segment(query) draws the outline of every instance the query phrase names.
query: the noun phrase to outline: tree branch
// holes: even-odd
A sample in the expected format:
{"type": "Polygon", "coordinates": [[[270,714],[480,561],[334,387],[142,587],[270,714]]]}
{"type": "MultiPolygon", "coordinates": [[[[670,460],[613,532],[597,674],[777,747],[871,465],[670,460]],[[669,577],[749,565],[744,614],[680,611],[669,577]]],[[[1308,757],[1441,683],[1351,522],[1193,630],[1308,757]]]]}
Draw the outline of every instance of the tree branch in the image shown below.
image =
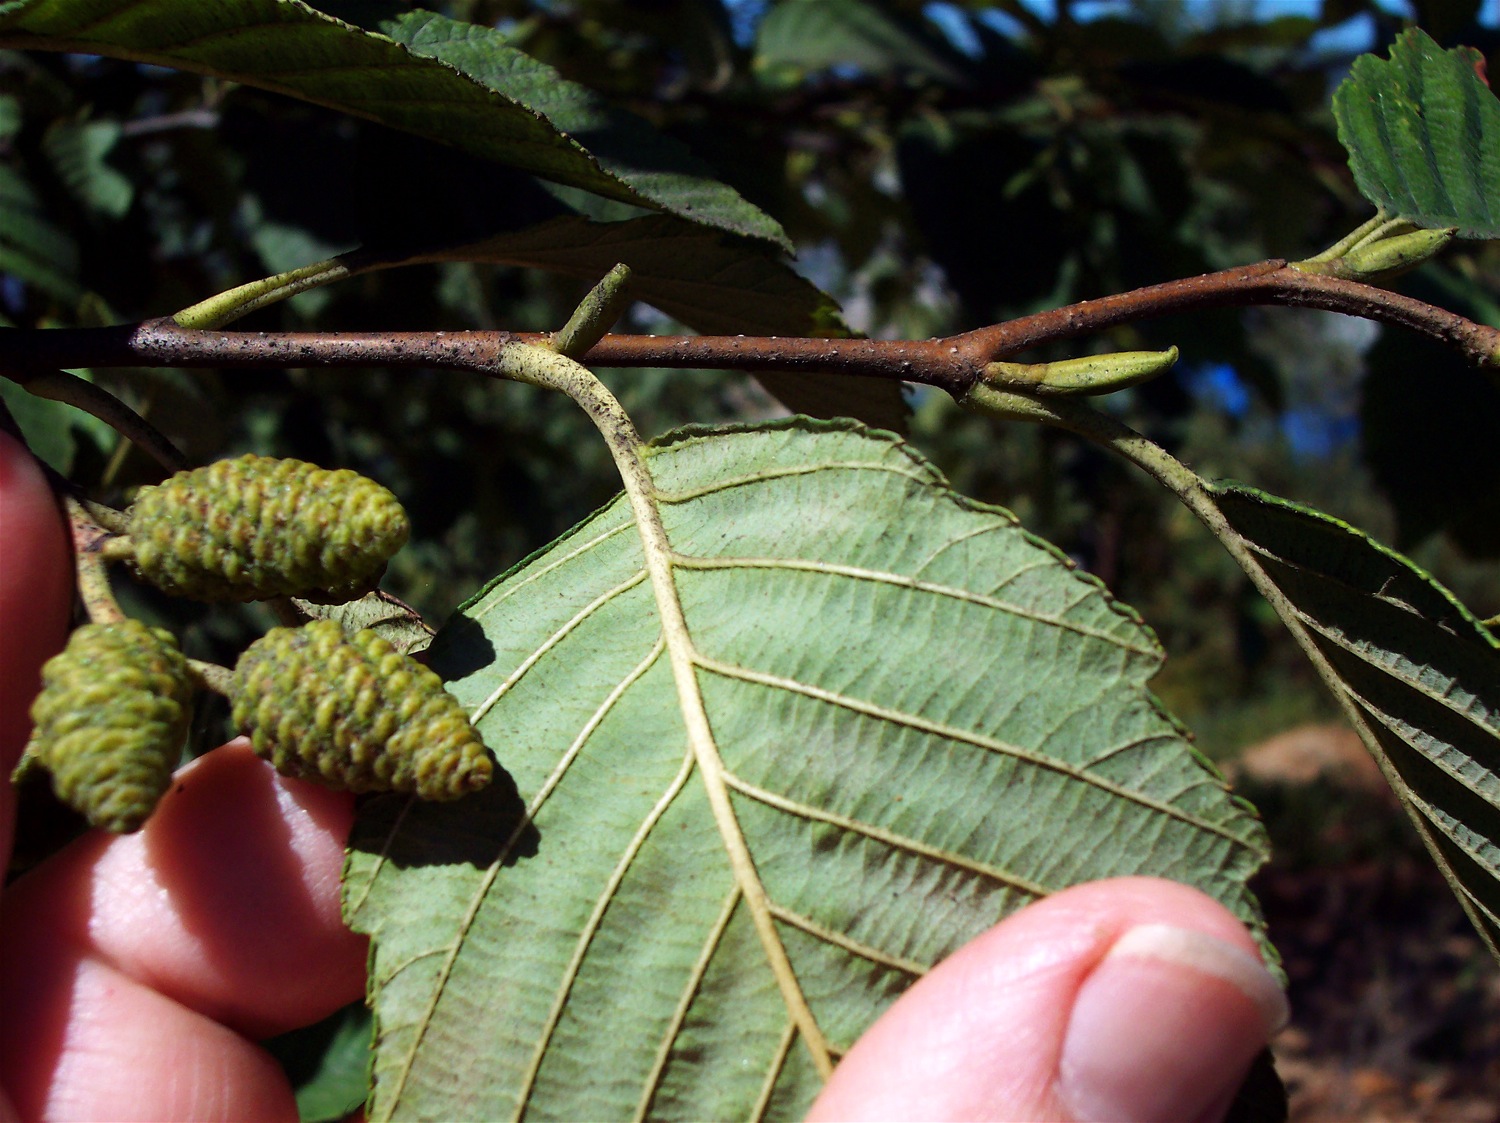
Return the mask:
{"type": "MultiPolygon", "coordinates": [[[[1453,349],[1479,368],[1500,369],[1500,331],[1436,306],[1360,282],[1303,272],[1282,261],[1274,261],[1169,282],[1036,314],[943,339],[900,341],[783,337],[606,335],[580,358],[591,366],[701,368],[761,371],[837,373],[915,382],[941,388],[959,398],[989,373],[987,365],[1032,348],[1163,315],[1214,308],[1263,305],[1308,307],[1362,317],[1416,332],[1453,349]]],[[[0,330],[0,372],[45,367],[172,366],[176,367],[341,366],[415,366],[487,372],[502,347],[515,342],[547,345],[547,335],[488,331],[373,333],[277,333],[187,329],[164,317],[136,325],[96,329],[0,330]]]]}
{"type": "Polygon", "coordinates": [[[1475,366],[1500,368],[1500,330],[1479,324],[1440,307],[1364,283],[1304,272],[1279,259],[1169,282],[1024,317],[958,337],[998,358],[1038,345],[1163,315],[1214,308],[1262,305],[1305,307],[1355,316],[1411,330],[1457,350],[1475,366]]]}

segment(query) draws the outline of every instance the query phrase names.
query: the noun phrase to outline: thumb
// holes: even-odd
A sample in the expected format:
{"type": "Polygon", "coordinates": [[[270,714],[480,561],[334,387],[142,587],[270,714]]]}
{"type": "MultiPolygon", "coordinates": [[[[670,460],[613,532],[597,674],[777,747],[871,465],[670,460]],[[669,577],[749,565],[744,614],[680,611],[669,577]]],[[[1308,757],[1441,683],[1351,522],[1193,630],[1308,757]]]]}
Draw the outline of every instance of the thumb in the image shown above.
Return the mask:
{"type": "Polygon", "coordinates": [[[911,988],[847,1053],[812,1109],[809,1119],[1062,1120],[1090,1123],[1171,1120],[1218,1123],[1255,1056],[1287,1018],[1286,998],[1260,960],[1249,932],[1225,908],[1195,889],[1161,879],[1125,878],[1077,886],[1029,906],[966,945],[911,988]]]}

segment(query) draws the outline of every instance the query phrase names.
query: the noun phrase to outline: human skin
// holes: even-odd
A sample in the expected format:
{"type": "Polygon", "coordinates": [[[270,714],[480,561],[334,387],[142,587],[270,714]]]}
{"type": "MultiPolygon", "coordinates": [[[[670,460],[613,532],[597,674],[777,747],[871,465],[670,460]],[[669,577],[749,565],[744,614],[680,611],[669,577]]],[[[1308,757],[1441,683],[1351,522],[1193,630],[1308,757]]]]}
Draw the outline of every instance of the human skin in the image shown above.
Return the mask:
{"type": "MultiPolygon", "coordinates": [[[[294,1120],[296,1103],[281,1070],[254,1041],[320,1019],[363,993],[367,944],[339,920],[339,880],[353,797],[276,775],[240,738],[184,767],[142,831],[122,837],[91,831],[8,887],[0,906],[0,1120],[294,1120]]],[[[1215,1123],[1249,1063],[1286,1012],[1244,926],[1204,894],[1174,883],[1138,878],[1094,883],[1062,892],[1009,918],[953,955],[909,991],[849,1052],[813,1109],[815,1119],[1167,1119],[1215,1123]]],[[[7,776],[24,744],[40,665],[64,644],[71,601],[72,572],[64,526],[44,477],[17,442],[0,431],[0,767],[7,776]]],[[[8,855],[14,827],[14,791],[0,783],[0,849],[8,855]]]]}

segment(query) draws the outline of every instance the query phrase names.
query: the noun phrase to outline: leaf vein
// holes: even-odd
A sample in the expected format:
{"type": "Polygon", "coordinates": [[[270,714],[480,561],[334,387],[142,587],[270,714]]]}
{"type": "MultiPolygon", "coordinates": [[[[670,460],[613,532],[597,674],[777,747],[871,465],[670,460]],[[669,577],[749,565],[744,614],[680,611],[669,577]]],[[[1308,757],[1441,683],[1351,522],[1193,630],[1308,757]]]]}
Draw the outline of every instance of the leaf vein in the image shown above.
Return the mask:
{"type": "MultiPolygon", "coordinates": [[[[1352,636],[1340,629],[1326,625],[1309,615],[1299,607],[1293,606],[1295,611],[1307,628],[1333,645],[1349,653],[1369,667],[1416,693],[1437,703],[1456,716],[1473,725],[1493,739],[1498,731],[1486,722],[1487,714],[1475,712],[1475,708],[1467,704],[1459,704],[1453,693],[1459,685],[1454,679],[1440,692],[1428,689],[1392,664],[1372,657],[1371,651],[1383,651],[1371,642],[1352,636]]],[[[1346,690],[1357,698],[1357,692],[1340,676],[1346,690]]],[[[1473,694],[1468,694],[1471,699],[1478,701],[1473,694]]],[[[1445,674],[1441,668],[1432,668],[1445,674]]]]}
{"type": "Polygon", "coordinates": [[[830,825],[874,840],[890,847],[970,872],[1035,898],[1046,896],[1051,890],[955,852],[932,846],[921,841],[838,813],[809,805],[759,787],[727,771],[724,780],[729,787],[751,799],[789,814],[830,825]]]}
{"type": "Polygon", "coordinates": [[[771,905],[772,915],[781,921],[807,934],[843,949],[858,957],[915,977],[920,977],[928,971],[928,967],[914,960],[883,951],[821,924],[804,914],[777,904],[773,901],[771,905]]]}
{"type": "Polygon", "coordinates": [[[568,997],[577,979],[585,957],[609,906],[614,900],[621,884],[652,830],[685,786],[695,767],[695,755],[690,750],[684,754],[681,768],[628,842],[579,933],[573,953],[559,981],[552,1006],[538,1037],[531,1061],[518,1087],[516,1120],[523,1117],[548,1047],[565,1011],[568,997]]]}
{"type": "Polygon", "coordinates": [[[781,479],[814,474],[835,470],[880,472],[907,478],[929,486],[934,482],[925,474],[914,470],[908,471],[880,462],[858,461],[835,461],[829,460],[812,465],[794,466],[725,478],[699,488],[679,490],[656,489],[653,496],[659,503],[678,504],[736,488],[781,479]]]}
{"type": "Polygon", "coordinates": [[[752,1123],[759,1123],[764,1119],[776,1087],[797,1037],[797,1027],[795,1022],[789,1018],[778,1044],[777,1050],[773,1056],[758,1096],[748,1116],[752,1123]]]}
{"type": "Polygon", "coordinates": [[[648,573],[643,569],[636,572],[632,577],[597,597],[567,621],[540,645],[477,706],[470,716],[471,722],[477,723],[545,656],[601,608],[646,580],[648,573]]]}
{"type": "Polygon", "coordinates": [[[742,897],[742,893],[737,882],[730,891],[691,969],[682,993],[665,1030],[651,1069],[643,1083],[643,1092],[633,1119],[637,1123],[641,1123],[647,1118],[676,1039],[681,1030],[689,1009],[698,993],[703,978],[742,897]]]}
{"type": "Polygon", "coordinates": [[[1137,646],[1114,634],[1049,613],[1038,612],[1001,599],[948,585],[925,581],[908,575],[841,564],[806,560],[751,557],[704,558],[676,555],[673,562],[683,568],[699,570],[730,569],[777,569],[813,573],[899,587],[943,597],[1006,613],[1015,617],[1073,632],[1085,637],[1102,641],[1131,652],[1153,657],[1157,654],[1153,648],[1137,646]]]}
{"type": "Polygon", "coordinates": [[[633,528],[634,520],[628,519],[620,524],[581,543],[576,547],[547,564],[540,566],[520,580],[508,581],[498,587],[494,596],[486,599],[485,604],[471,615],[475,621],[482,620],[487,614],[530,585],[592,550],[610,538],[633,528]]]}
{"type": "MultiPolygon", "coordinates": [[[[720,662],[699,654],[699,663],[705,670],[725,677],[792,692],[875,718],[1007,756],[1037,768],[1058,773],[1140,806],[1177,820],[1197,829],[1237,843],[1242,841],[1226,828],[1196,816],[1170,803],[1138,792],[1074,766],[1017,746],[965,730],[790,679],[720,662]]],[[[1206,774],[1203,782],[1211,782],[1206,774]]]]}

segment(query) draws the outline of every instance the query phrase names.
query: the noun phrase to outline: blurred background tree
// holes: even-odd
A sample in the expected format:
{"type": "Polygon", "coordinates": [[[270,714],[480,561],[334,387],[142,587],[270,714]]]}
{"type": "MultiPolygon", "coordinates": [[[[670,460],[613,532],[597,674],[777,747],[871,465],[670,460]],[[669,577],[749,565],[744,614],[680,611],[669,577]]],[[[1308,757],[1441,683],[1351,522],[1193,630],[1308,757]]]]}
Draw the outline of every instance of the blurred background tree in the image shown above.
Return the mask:
{"type": "MultiPolygon", "coordinates": [[[[1443,45],[1476,45],[1500,74],[1498,0],[1023,0],[939,4],[907,0],[447,0],[426,7],[506,31],[512,43],[682,141],[723,179],[786,226],[802,273],[841,301],[850,327],[881,339],[937,337],[1048,307],[1265,258],[1310,256],[1367,218],[1334,133],[1329,96],[1357,53],[1384,49],[1400,26],[1416,22],[1443,45]]],[[[396,132],[218,80],[90,56],[0,54],[0,321],[17,326],[93,326],[168,314],[224,288],[372,242],[415,246],[469,241],[572,212],[608,221],[642,214],[396,132]]],[[[1101,350],[1181,347],[1174,375],[1109,399],[1109,407],[1208,475],[1235,477],[1335,514],[1410,553],[1484,617],[1500,612],[1500,385],[1435,349],[1360,321],[1281,308],[1162,319],[1089,342],[1101,350]]],[[[568,402],[521,387],[436,373],[284,371],[100,371],[95,374],[200,460],[249,450],[356,468],[393,487],[414,515],[414,543],[394,564],[386,586],[436,622],[483,584],[605,501],[617,489],[605,450],[568,402]]],[[[912,395],[911,435],[966,494],[1010,508],[1143,612],[1171,654],[1157,688],[1215,758],[1282,728],[1334,714],[1310,668],[1233,563],[1165,492],[1064,434],[969,417],[938,391],[912,395]]],[[[462,264],[379,272],[258,312],[242,328],[369,330],[558,327],[586,285],[539,272],[462,264]]],[[[40,455],[94,492],[120,499],[160,471],[101,424],[0,383],[3,400],[40,455]]],[[[777,414],[782,407],[749,377],[721,372],[603,371],[644,430],[777,414]]],[[[1404,290],[1500,327],[1500,243],[1464,243],[1401,283],[1404,290]]],[[[134,589],[131,608],[171,623],[192,655],[224,662],[267,623],[254,607],[211,614],[134,589]]],[[[313,5],[363,25],[406,4],[363,1],[313,5]]],[[[619,330],[667,333],[678,326],[649,306],[636,306],[619,330]]],[[[222,731],[212,711],[201,718],[205,747],[222,731]]]]}

